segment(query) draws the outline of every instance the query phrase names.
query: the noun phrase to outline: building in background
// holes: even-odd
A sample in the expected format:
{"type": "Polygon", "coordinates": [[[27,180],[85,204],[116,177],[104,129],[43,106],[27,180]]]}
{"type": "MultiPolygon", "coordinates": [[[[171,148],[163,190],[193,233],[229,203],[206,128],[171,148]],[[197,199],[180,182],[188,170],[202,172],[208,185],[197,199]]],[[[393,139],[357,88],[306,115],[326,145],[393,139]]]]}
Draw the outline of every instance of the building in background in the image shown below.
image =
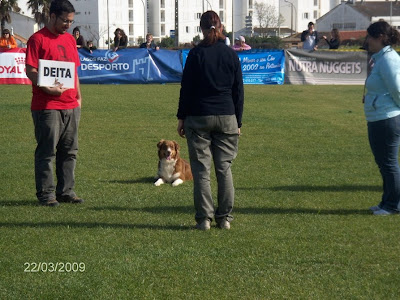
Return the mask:
{"type": "MultiPolygon", "coordinates": [[[[339,5],[343,5],[341,0],[70,0],[76,10],[75,22],[72,27],[79,26],[82,34],[86,40],[92,40],[98,48],[108,48],[114,37],[114,32],[117,27],[123,29],[128,37],[129,45],[136,46],[144,40],[146,33],[152,33],[156,42],[166,37],[176,37],[180,44],[191,43],[196,36],[202,37],[199,23],[202,13],[208,10],[215,10],[219,15],[227,32],[233,32],[234,36],[243,35],[256,35],[263,31],[260,27],[256,6],[259,2],[274,8],[276,17],[283,16],[284,21],[280,26],[274,25],[274,34],[282,36],[279,28],[286,28],[282,31],[287,35],[287,29],[292,29],[293,33],[305,30],[310,21],[314,22],[339,5]],[[176,4],[177,2],[177,22],[178,26],[176,29],[176,4]]],[[[12,27],[16,33],[24,32],[26,21],[15,17],[12,24],[5,24],[8,28],[12,27]]],[[[33,16],[27,7],[27,1],[19,0],[18,4],[21,8],[21,15],[28,17],[33,16]]],[[[268,35],[272,35],[271,31],[267,31],[268,35]]],[[[362,2],[370,2],[369,0],[365,0],[362,2]]],[[[386,2],[381,0],[377,2],[386,2]]]]}
{"type": "MultiPolygon", "coordinates": [[[[255,2],[264,3],[275,7],[277,17],[279,12],[279,0],[162,0],[70,0],[76,10],[74,27],[79,26],[82,34],[86,40],[93,40],[94,44],[100,48],[108,48],[108,40],[113,39],[115,29],[120,28],[124,30],[131,46],[137,46],[144,38],[147,33],[152,33],[156,42],[166,37],[178,37],[180,44],[192,42],[195,36],[202,36],[199,23],[202,13],[208,10],[213,10],[218,13],[227,32],[234,32],[235,37],[240,34],[249,35],[253,33],[252,27],[256,25],[257,15],[255,9],[255,2]],[[177,18],[178,32],[175,27],[175,14],[176,2],[178,10],[177,18]]],[[[22,15],[32,16],[25,1],[19,0],[22,15]]],[[[15,24],[15,28],[20,26],[15,24]]]]}
{"type": "Polygon", "coordinates": [[[8,28],[15,38],[22,42],[20,43],[19,43],[18,47],[24,46],[31,35],[39,29],[39,27],[35,20],[31,17],[23,14],[14,12],[10,12],[11,20],[13,21],[9,24],[5,22],[5,28],[8,28]]]}
{"type": "MultiPolygon", "coordinates": [[[[294,34],[306,30],[308,27],[308,23],[311,22],[316,23],[316,20],[322,16],[341,3],[341,0],[280,0],[280,12],[284,18],[284,23],[280,26],[292,29],[294,34]]],[[[319,27],[315,28],[319,31],[319,27]]]]}
{"type": "Polygon", "coordinates": [[[396,1],[346,1],[348,2],[343,2],[317,20],[317,27],[319,31],[329,32],[334,28],[338,28],[341,32],[346,31],[365,31],[371,23],[375,22],[381,19],[383,19],[396,28],[400,30],[400,2],[396,1]]]}

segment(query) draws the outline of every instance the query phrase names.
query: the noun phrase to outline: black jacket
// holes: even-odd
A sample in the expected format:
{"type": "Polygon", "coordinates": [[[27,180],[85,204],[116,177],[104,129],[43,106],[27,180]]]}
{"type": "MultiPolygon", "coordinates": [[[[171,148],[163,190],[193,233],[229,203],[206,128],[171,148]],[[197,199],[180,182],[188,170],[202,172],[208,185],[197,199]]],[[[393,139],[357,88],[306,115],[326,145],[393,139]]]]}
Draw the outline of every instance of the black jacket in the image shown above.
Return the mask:
{"type": "Polygon", "coordinates": [[[153,42],[155,41],[152,41],[149,46],[147,43],[148,42],[144,42],[140,45],[140,49],[141,48],[156,49],[157,45],[153,42]]]}
{"type": "Polygon", "coordinates": [[[125,49],[127,46],[127,38],[126,36],[122,36],[119,40],[116,36],[114,39],[114,47],[118,47],[118,49],[125,49]]]}
{"type": "Polygon", "coordinates": [[[184,69],[182,78],[178,111],[177,115],[178,119],[183,119],[187,116],[228,115],[236,115],[239,129],[241,127],[244,99],[243,83],[241,65],[237,54],[234,50],[227,46],[223,40],[221,40],[210,46],[198,46],[194,48],[189,52],[184,69]]]}
{"type": "Polygon", "coordinates": [[[340,40],[336,39],[330,39],[329,42],[326,38],[325,40],[328,44],[329,45],[329,49],[338,49],[340,45],[340,40]]]}

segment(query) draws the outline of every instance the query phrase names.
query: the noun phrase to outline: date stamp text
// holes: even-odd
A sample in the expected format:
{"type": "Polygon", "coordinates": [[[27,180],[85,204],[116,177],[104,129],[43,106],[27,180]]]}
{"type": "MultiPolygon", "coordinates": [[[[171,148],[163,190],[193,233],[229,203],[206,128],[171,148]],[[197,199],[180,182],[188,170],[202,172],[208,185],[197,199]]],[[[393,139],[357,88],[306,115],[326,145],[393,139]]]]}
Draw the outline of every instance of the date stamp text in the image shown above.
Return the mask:
{"type": "Polygon", "coordinates": [[[44,273],[48,272],[51,273],[55,272],[62,273],[76,273],[80,272],[81,273],[85,272],[86,268],[86,267],[85,263],[81,262],[25,262],[24,265],[24,272],[27,273],[40,273],[38,272],[44,273]]]}

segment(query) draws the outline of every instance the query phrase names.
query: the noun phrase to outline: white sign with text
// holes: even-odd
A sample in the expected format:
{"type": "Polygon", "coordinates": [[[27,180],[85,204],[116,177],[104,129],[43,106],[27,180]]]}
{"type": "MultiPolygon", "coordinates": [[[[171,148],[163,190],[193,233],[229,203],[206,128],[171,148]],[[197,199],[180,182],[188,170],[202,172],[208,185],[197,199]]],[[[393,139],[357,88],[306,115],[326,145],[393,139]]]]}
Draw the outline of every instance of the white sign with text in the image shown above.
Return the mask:
{"type": "Polygon", "coordinates": [[[58,61],[39,59],[38,82],[38,86],[54,87],[58,86],[62,84],[64,88],[75,88],[75,63],[71,62],[58,61]]]}

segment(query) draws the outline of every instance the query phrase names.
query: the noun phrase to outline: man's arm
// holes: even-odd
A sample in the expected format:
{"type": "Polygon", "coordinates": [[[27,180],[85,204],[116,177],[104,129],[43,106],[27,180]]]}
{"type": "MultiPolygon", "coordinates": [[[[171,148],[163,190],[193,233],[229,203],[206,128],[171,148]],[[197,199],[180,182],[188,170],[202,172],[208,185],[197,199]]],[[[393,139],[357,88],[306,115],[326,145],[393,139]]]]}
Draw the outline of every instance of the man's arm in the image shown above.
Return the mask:
{"type": "Polygon", "coordinates": [[[301,41],[304,42],[309,34],[309,32],[307,31],[303,31],[301,35],[301,41]]]}

